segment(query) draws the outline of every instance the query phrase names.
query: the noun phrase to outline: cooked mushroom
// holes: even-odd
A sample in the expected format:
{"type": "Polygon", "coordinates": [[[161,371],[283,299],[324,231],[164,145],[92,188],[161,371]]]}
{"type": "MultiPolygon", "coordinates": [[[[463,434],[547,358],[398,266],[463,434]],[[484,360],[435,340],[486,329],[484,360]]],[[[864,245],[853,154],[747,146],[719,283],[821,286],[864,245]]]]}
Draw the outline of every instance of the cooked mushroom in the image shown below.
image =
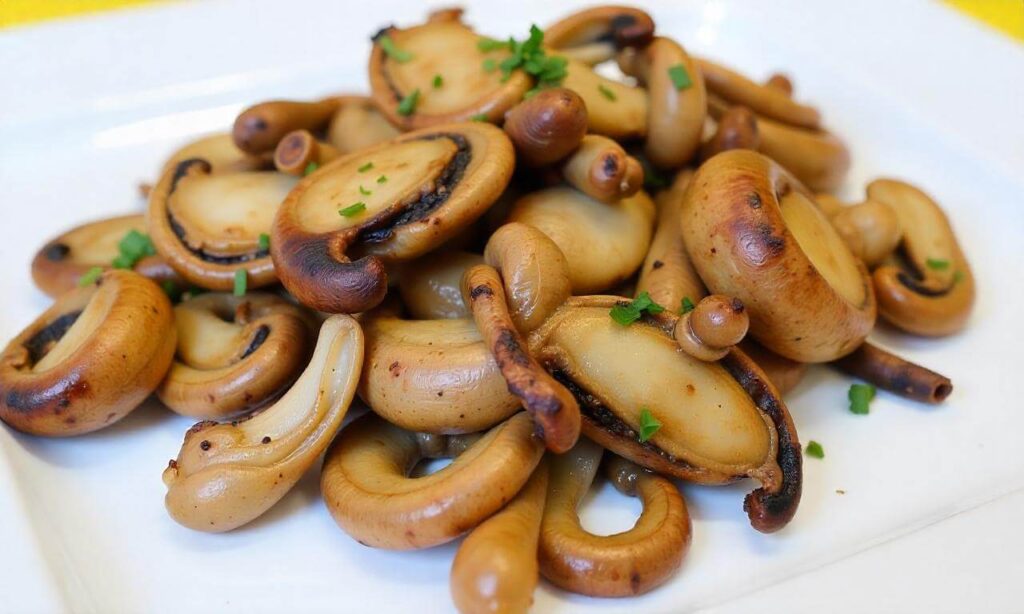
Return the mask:
{"type": "Polygon", "coordinates": [[[213,290],[230,291],[235,287],[239,271],[244,273],[249,288],[263,287],[276,281],[273,262],[261,236],[268,234],[277,207],[296,183],[296,178],[283,173],[259,171],[213,174],[211,164],[203,159],[190,157],[165,172],[151,194],[148,219],[150,235],[158,253],[188,282],[213,290]]]}
{"type": "Polygon", "coordinates": [[[359,391],[360,397],[380,415],[400,427],[419,432],[450,433],[474,432],[488,428],[507,418],[519,409],[519,400],[508,391],[507,383],[472,321],[464,319],[405,320],[378,308],[363,319],[366,338],[366,359],[359,391]]]}
{"type": "Polygon", "coordinates": [[[578,94],[584,102],[587,113],[588,132],[603,135],[618,141],[642,138],[649,133],[648,121],[650,104],[648,93],[646,89],[602,76],[585,63],[569,58],[566,68],[566,75],[562,81],[561,86],[578,94]]]}
{"type": "Polygon", "coordinates": [[[815,130],[820,124],[820,116],[817,110],[812,107],[795,102],[788,93],[775,86],[761,85],[722,65],[704,58],[697,58],[697,64],[707,86],[708,91],[731,103],[745,106],[761,116],[793,126],[815,130]]]}
{"type": "MultiPolygon", "coordinates": [[[[113,267],[120,254],[119,243],[134,232],[138,239],[146,241],[141,235],[146,232],[145,215],[125,215],[84,224],[76,227],[48,241],[36,254],[32,262],[32,276],[36,286],[51,297],[57,297],[76,287],[83,276],[96,266],[106,270],[113,267]]],[[[131,264],[131,268],[142,275],[160,282],[181,283],[181,279],[162,257],[148,254],[131,264]]]]}
{"type": "Polygon", "coordinates": [[[248,293],[243,298],[224,293],[210,293],[195,297],[175,307],[175,324],[178,335],[176,359],[156,392],[160,400],[169,408],[179,414],[204,419],[223,419],[264,406],[290,385],[306,364],[313,341],[310,320],[301,308],[274,294],[248,293]]]}
{"type": "Polygon", "coordinates": [[[528,415],[519,413],[481,436],[422,436],[390,424],[370,413],[346,428],[330,447],[324,460],[320,487],[329,511],[343,530],[364,545],[397,550],[425,548],[448,542],[478,525],[510,501],[531,476],[543,453],[543,445],[532,434],[533,426],[528,415]],[[455,457],[450,465],[432,474],[416,479],[407,476],[422,458],[455,457]]]}
{"type": "Polygon", "coordinates": [[[582,527],[577,509],[589,490],[601,463],[603,448],[583,438],[574,449],[553,459],[541,530],[539,555],[541,574],[557,586],[573,592],[592,596],[617,597],[646,593],[667,581],[680,566],[691,541],[691,524],[685,502],[678,490],[669,480],[645,471],[624,459],[611,455],[603,463],[611,483],[624,494],[641,498],[643,509],[634,527],[627,531],[607,536],[595,535],[582,527]]]}
{"type": "Polygon", "coordinates": [[[722,484],[744,476],[756,478],[762,486],[747,496],[744,506],[754,527],[765,532],[777,530],[789,522],[799,502],[801,485],[801,452],[795,429],[786,407],[759,368],[736,348],[718,362],[710,363],[692,358],[680,349],[671,335],[678,318],[667,310],[624,327],[610,317],[609,309],[624,302],[620,298],[596,297],[573,297],[529,337],[530,352],[577,397],[582,415],[582,433],[613,452],[660,473],[706,484],[722,484]],[[662,426],[648,438],[640,440],[642,409],[646,409],[662,426]]]}
{"type": "Polygon", "coordinates": [[[338,108],[332,117],[327,132],[327,141],[343,154],[351,153],[393,139],[400,134],[377,109],[371,98],[362,96],[343,96],[338,108]]]}
{"type": "Polygon", "coordinates": [[[453,250],[429,254],[421,258],[403,264],[399,271],[399,289],[403,304],[414,318],[422,320],[460,318],[469,318],[470,314],[463,300],[461,290],[461,282],[464,272],[472,266],[483,262],[483,257],[478,254],[453,250]]]}
{"type": "Polygon", "coordinates": [[[235,145],[241,150],[253,155],[271,153],[285,135],[295,130],[303,129],[313,132],[320,132],[326,128],[329,122],[342,103],[343,97],[329,97],[311,102],[300,101],[278,100],[263,102],[248,108],[239,114],[235,120],[232,134],[235,145]]]}
{"type": "Polygon", "coordinates": [[[533,595],[538,579],[538,541],[548,482],[548,463],[543,459],[527,483],[506,506],[472,530],[459,547],[452,564],[450,583],[451,594],[456,608],[462,613],[493,612],[526,612],[533,601],[533,595]]]}
{"type": "Polygon", "coordinates": [[[701,166],[690,185],[681,213],[682,236],[693,264],[710,291],[740,299],[749,311],[751,333],[764,347],[799,362],[826,362],[856,350],[875,323],[876,303],[865,266],[851,253],[805,188],[775,162],[748,150],[733,150],[719,154],[701,166]]]}
{"type": "Polygon", "coordinates": [[[601,203],[576,190],[566,187],[554,187],[527,194],[516,202],[509,216],[509,221],[519,222],[535,227],[549,237],[561,250],[567,259],[573,291],[579,295],[604,291],[622,282],[634,273],[643,261],[651,241],[655,208],[649,196],[643,191],[614,203],[601,203]]]}
{"type": "Polygon", "coordinates": [[[870,269],[880,264],[892,254],[901,241],[903,233],[899,218],[890,205],[874,200],[867,200],[861,203],[843,207],[830,217],[832,224],[850,248],[870,269]]]}
{"type": "Polygon", "coordinates": [[[744,338],[749,326],[749,317],[741,300],[721,295],[709,295],[696,304],[695,308],[681,315],[674,328],[674,337],[684,351],[695,358],[706,361],[714,361],[722,358],[744,338]]]}
{"type": "MultiPolygon", "coordinates": [[[[230,174],[251,171],[268,170],[273,168],[272,160],[266,155],[254,155],[239,149],[230,133],[216,133],[201,137],[184,145],[175,151],[165,162],[161,171],[161,175],[175,168],[183,161],[195,158],[206,160],[211,166],[211,174],[230,174]]],[[[146,193],[144,197],[148,198],[150,194],[146,193]]],[[[272,152],[272,147],[267,153],[272,152]]]]}
{"type": "Polygon", "coordinates": [[[369,63],[370,81],[373,99],[379,109],[395,127],[405,130],[430,127],[453,122],[468,121],[477,116],[484,116],[489,122],[500,122],[506,111],[519,102],[533,84],[533,79],[522,71],[514,71],[506,79],[499,70],[486,70],[483,65],[486,60],[494,61],[496,67],[509,53],[507,48],[486,52],[477,47],[481,36],[457,19],[438,19],[407,29],[392,27],[381,30],[375,37],[369,63]],[[443,87],[436,88],[432,85],[436,74],[442,77],[443,87]]]}
{"type": "Polygon", "coordinates": [[[953,387],[949,378],[895,355],[869,343],[864,343],[859,349],[834,363],[841,370],[903,397],[932,404],[938,404],[945,400],[952,391],[953,387]]]}
{"type": "Polygon", "coordinates": [[[329,144],[318,141],[314,135],[307,130],[301,129],[286,134],[279,142],[274,152],[274,165],[278,171],[292,175],[302,176],[335,159],[340,156],[341,152],[329,144]]]}
{"type": "Polygon", "coordinates": [[[394,140],[341,157],[302,180],[285,198],[273,223],[271,249],[277,273],[286,288],[304,304],[320,311],[355,313],[372,308],[382,300],[388,283],[382,260],[398,261],[416,258],[446,241],[478,219],[499,196],[510,180],[515,159],[510,141],[500,129],[486,123],[468,122],[405,134],[394,140]],[[351,262],[348,253],[356,243],[367,256],[351,262]]]}
{"type": "Polygon", "coordinates": [[[655,24],[649,14],[639,9],[621,6],[599,6],[574,12],[551,25],[545,31],[545,42],[548,47],[576,60],[592,65],[611,59],[617,51],[627,47],[641,47],[647,45],[654,36],[655,24]]]}
{"type": "Polygon", "coordinates": [[[965,326],[973,306],[975,293],[974,277],[945,214],[937,203],[918,188],[898,180],[878,179],[867,186],[868,199],[887,204],[896,214],[903,230],[900,263],[880,266],[873,274],[874,285],[878,298],[879,310],[885,320],[906,331],[923,336],[941,336],[953,334],[965,326]]]}
{"type": "Polygon", "coordinates": [[[759,150],[761,145],[757,117],[748,109],[741,106],[732,106],[725,110],[718,118],[715,131],[711,138],[701,145],[701,160],[706,160],[723,151],[734,149],[744,149],[759,150]]]}
{"type": "Polygon", "coordinates": [[[104,428],[126,416],[147,398],[166,373],[174,354],[175,336],[172,308],[168,298],[155,283],[131,271],[111,270],[102,274],[93,284],[67,292],[8,344],[0,356],[0,418],[10,426],[26,433],[49,436],[73,436],[104,428]]]}
{"type": "Polygon", "coordinates": [[[581,141],[578,148],[566,159],[562,169],[565,179],[569,184],[591,197],[604,202],[613,202],[633,195],[642,188],[644,173],[640,162],[626,153],[619,144],[609,138],[597,135],[586,135],[581,141]]]}
{"type": "Polygon", "coordinates": [[[537,167],[552,164],[567,157],[578,147],[587,130],[587,111],[584,103],[578,94],[566,88],[547,88],[522,101],[508,111],[505,116],[504,129],[513,143],[520,159],[529,166],[537,167]]]}
{"type": "Polygon", "coordinates": [[[336,315],[323,322],[311,361],[300,377],[284,396],[271,407],[249,419],[233,423],[199,422],[186,433],[180,452],[163,473],[163,480],[168,489],[165,499],[167,511],[175,521],[191,529],[210,532],[223,532],[239,527],[260,516],[287,493],[324,451],[339,428],[355,393],[363,360],[363,338],[358,323],[349,316],[336,315]]]}
{"type": "Polygon", "coordinates": [[[750,338],[746,338],[741,342],[740,347],[764,372],[768,378],[775,386],[779,394],[785,395],[798,385],[806,375],[809,365],[789,359],[772,352],[750,338]]]}

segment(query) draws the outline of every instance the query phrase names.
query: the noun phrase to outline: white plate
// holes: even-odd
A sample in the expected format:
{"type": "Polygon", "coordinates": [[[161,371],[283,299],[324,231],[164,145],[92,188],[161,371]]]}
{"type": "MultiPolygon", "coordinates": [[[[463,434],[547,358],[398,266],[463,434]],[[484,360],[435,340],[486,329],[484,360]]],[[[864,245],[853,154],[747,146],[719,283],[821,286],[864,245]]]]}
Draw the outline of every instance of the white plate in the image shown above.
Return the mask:
{"type": "MultiPolygon", "coordinates": [[[[759,77],[782,67],[795,77],[798,96],[821,106],[829,126],[849,139],[855,160],[845,195],[855,199],[866,180],[883,174],[903,177],[924,187],[946,206],[978,277],[979,301],[967,334],[929,342],[881,332],[878,341],[953,378],[956,390],[943,408],[924,407],[881,393],[866,418],[846,411],[847,378],[819,368],[788,399],[802,439],[822,441],[828,457],[805,462],[804,499],[795,521],[781,534],[766,536],[751,530],[740,508],[748,483],[725,488],[683,487],[694,519],[694,544],[681,572],[671,583],[639,599],[599,601],[568,595],[543,584],[536,596],[536,610],[679,611],[712,605],[814,568],[1024,487],[1024,457],[1017,447],[1024,425],[1018,382],[1011,371],[1021,339],[1022,272],[1024,129],[1023,55],[1018,47],[934,5],[917,3],[646,2],[663,32],[759,77]]],[[[142,208],[135,183],[151,178],[163,155],[192,135],[226,127],[241,105],[269,97],[305,97],[338,90],[364,91],[368,36],[384,23],[415,23],[425,12],[418,2],[247,3],[239,1],[167,6],[0,33],[3,94],[0,98],[0,339],[9,339],[49,303],[30,283],[30,256],[50,236],[86,219],[142,208]]],[[[454,545],[414,553],[391,553],[361,547],[335,527],[318,497],[316,470],[257,523],[226,535],[196,534],[174,524],[163,511],[160,472],[178,448],[189,421],[148,405],[108,430],[73,440],[45,440],[0,430],[0,609],[100,611],[448,611],[447,575],[454,545]]],[[[531,0],[508,7],[473,1],[467,18],[485,33],[522,35],[531,21],[546,24],[570,9],[569,4],[531,0]]],[[[605,531],[627,528],[638,506],[604,488],[584,506],[585,525],[605,531]]]]}

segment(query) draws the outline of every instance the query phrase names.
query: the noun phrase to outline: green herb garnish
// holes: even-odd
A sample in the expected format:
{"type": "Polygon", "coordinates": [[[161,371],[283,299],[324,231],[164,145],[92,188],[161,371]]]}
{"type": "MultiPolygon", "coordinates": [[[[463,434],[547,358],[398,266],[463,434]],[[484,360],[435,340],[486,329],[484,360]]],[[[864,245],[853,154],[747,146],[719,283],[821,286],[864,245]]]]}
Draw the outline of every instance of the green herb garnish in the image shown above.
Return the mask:
{"type": "Polygon", "coordinates": [[[808,456],[819,459],[824,459],[824,452],[823,448],[821,444],[815,441],[810,440],[807,445],[805,451],[808,456]]]}
{"type": "Polygon", "coordinates": [[[138,261],[147,256],[151,256],[156,254],[155,249],[150,239],[147,235],[132,229],[118,242],[119,254],[112,262],[113,268],[124,269],[131,269],[138,261]]]}
{"type": "Polygon", "coordinates": [[[471,121],[478,122],[484,122],[488,121],[488,116],[484,113],[479,113],[481,114],[476,114],[471,117],[471,121]]]}
{"type": "Polygon", "coordinates": [[[680,315],[688,313],[695,309],[695,305],[689,296],[683,298],[681,302],[680,315]]]}
{"type": "Polygon", "coordinates": [[[319,164],[314,161],[310,161],[303,171],[303,176],[307,176],[313,173],[319,168],[319,164]]]}
{"type": "Polygon", "coordinates": [[[374,165],[372,161],[371,161],[364,164],[357,169],[358,173],[363,173],[370,170],[374,168],[374,165]]]}
{"type": "Polygon", "coordinates": [[[650,314],[656,314],[664,311],[665,308],[653,301],[647,291],[643,291],[632,301],[626,305],[618,304],[612,307],[609,313],[612,319],[620,325],[627,326],[640,319],[644,311],[650,314]]]}
{"type": "Polygon", "coordinates": [[[404,63],[409,61],[414,58],[413,54],[405,50],[399,49],[390,37],[386,35],[381,35],[377,40],[385,54],[397,62],[404,63]]]}
{"type": "Polygon", "coordinates": [[[443,83],[443,78],[441,74],[436,74],[433,78],[432,84],[434,89],[438,89],[442,87],[443,83]]]}
{"type": "MultiPolygon", "coordinates": [[[[508,80],[516,69],[520,69],[537,79],[537,86],[542,88],[557,85],[563,80],[566,75],[567,59],[560,56],[548,56],[542,47],[544,35],[542,30],[535,25],[531,25],[529,37],[524,41],[520,42],[510,38],[507,44],[510,54],[498,64],[503,74],[502,81],[508,80]]],[[[504,45],[495,43],[485,43],[488,50],[495,50],[504,45]]],[[[485,71],[489,65],[485,59],[485,71]]]]}
{"type": "Polygon", "coordinates": [[[78,287],[85,287],[94,283],[103,274],[103,268],[99,266],[94,266],[79,278],[78,283],[78,287]]]}
{"type": "Polygon", "coordinates": [[[270,243],[270,238],[269,234],[265,233],[261,233],[259,236],[258,243],[259,249],[264,251],[269,249],[270,243]]]}
{"type": "Polygon", "coordinates": [[[617,98],[614,92],[603,84],[598,84],[598,90],[607,100],[615,102],[617,98]]]}
{"type": "Polygon", "coordinates": [[[360,184],[359,189],[360,194],[365,195],[371,195],[373,191],[367,190],[361,185],[360,184]]]}
{"type": "Polygon", "coordinates": [[[692,86],[692,80],[685,67],[681,64],[677,64],[668,68],[668,74],[673,84],[677,90],[682,90],[692,86]]]}
{"type": "Polygon", "coordinates": [[[940,259],[928,258],[926,261],[926,265],[929,269],[936,270],[945,270],[949,268],[950,264],[949,260],[944,259],[940,259]]]}
{"type": "Polygon", "coordinates": [[[419,88],[416,88],[401,100],[398,106],[398,113],[403,116],[409,116],[414,112],[419,100],[420,94],[419,88]]]}
{"type": "Polygon", "coordinates": [[[339,214],[344,217],[351,217],[365,210],[367,205],[363,202],[357,202],[347,207],[343,208],[339,210],[339,214]]]}
{"type": "Polygon", "coordinates": [[[377,178],[376,182],[379,184],[383,184],[387,182],[387,177],[386,175],[382,175],[377,178]]]}
{"type": "Polygon", "coordinates": [[[492,58],[487,58],[483,60],[482,65],[483,70],[489,73],[494,72],[497,68],[497,61],[492,58]]]}
{"type": "Polygon", "coordinates": [[[247,271],[244,269],[239,269],[235,271],[233,292],[234,296],[238,297],[245,296],[247,289],[247,271]]]}
{"type": "Polygon", "coordinates": [[[648,408],[645,407],[640,410],[639,421],[640,430],[638,434],[638,440],[641,444],[647,441],[660,429],[662,425],[651,413],[648,408]]]}
{"type": "Polygon", "coordinates": [[[477,41],[477,46],[480,51],[486,53],[503,48],[511,48],[510,41],[501,41],[485,38],[477,41]]]}
{"type": "Polygon", "coordinates": [[[848,398],[850,402],[850,411],[855,414],[861,415],[865,415],[869,413],[869,404],[876,394],[876,387],[870,384],[858,384],[851,384],[848,394],[848,398]]]}

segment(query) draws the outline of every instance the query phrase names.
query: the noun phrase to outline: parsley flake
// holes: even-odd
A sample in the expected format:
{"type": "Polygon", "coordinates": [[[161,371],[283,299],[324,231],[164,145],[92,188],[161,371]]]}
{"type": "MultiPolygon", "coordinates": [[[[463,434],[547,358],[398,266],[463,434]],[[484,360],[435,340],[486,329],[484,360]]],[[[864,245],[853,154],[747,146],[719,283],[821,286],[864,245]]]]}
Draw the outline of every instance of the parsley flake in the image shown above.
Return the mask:
{"type": "Polygon", "coordinates": [[[664,311],[664,307],[653,301],[647,291],[643,291],[632,301],[627,305],[618,304],[612,307],[609,313],[610,317],[617,323],[623,326],[627,326],[640,319],[644,311],[650,314],[657,314],[664,311]]]}
{"type": "Polygon", "coordinates": [[[695,305],[688,295],[682,299],[681,303],[681,307],[679,312],[681,316],[682,315],[690,312],[695,309],[695,305]]]}
{"type": "Polygon", "coordinates": [[[471,117],[471,121],[478,122],[484,122],[488,121],[488,116],[484,113],[479,113],[481,114],[476,114],[471,117]]]}
{"type": "Polygon", "coordinates": [[[607,100],[615,102],[617,98],[614,92],[609,88],[603,84],[598,84],[598,90],[607,100]]]}
{"type": "Polygon", "coordinates": [[[339,214],[344,217],[351,217],[357,214],[366,210],[366,204],[360,201],[339,210],[339,214]]]}
{"type": "Polygon", "coordinates": [[[303,171],[303,176],[307,176],[313,173],[319,168],[319,164],[314,161],[310,161],[303,171]]]}
{"type": "Polygon", "coordinates": [[[381,35],[377,40],[385,54],[399,63],[404,63],[413,59],[414,55],[408,51],[400,49],[388,35],[381,35]]]}
{"type": "Polygon", "coordinates": [[[936,270],[945,270],[949,268],[950,264],[949,260],[944,259],[940,259],[928,258],[926,261],[926,265],[929,269],[936,270]]]}
{"type": "Polygon", "coordinates": [[[258,241],[259,249],[264,251],[269,249],[270,243],[270,238],[269,234],[265,233],[260,233],[258,241]]]}
{"type": "Polygon", "coordinates": [[[668,75],[677,90],[682,90],[692,86],[692,80],[685,67],[681,64],[677,64],[668,68],[668,75]]]}
{"type": "Polygon", "coordinates": [[[434,89],[438,89],[442,87],[443,83],[443,78],[441,74],[436,74],[433,78],[432,85],[434,89]]]}
{"type": "Polygon", "coordinates": [[[653,416],[648,408],[644,407],[640,410],[639,421],[640,430],[638,434],[638,440],[641,444],[647,441],[662,427],[662,423],[653,416]]]}
{"type": "Polygon", "coordinates": [[[489,73],[494,72],[497,68],[497,61],[492,58],[487,58],[483,60],[482,65],[483,70],[489,73]]]}
{"type": "Polygon", "coordinates": [[[94,266],[81,276],[78,282],[78,287],[86,287],[96,282],[103,272],[103,268],[99,266],[94,266]]]}
{"type": "Polygon", "coordinates": [[[504,48],[510,48],[510,41],[500,41],[492,39],[484,38],[477,41],[477,46],[480,51],[486,53],[504,48]]]}
{"type": "Polygon", "coordinates": [[[374,165],[372,161],[371,161],[364,164],[357,169],[358,173],[363,173],[370,170],[374,168],[374,165]]]}
{"type": "Polygon", "coordinates": [[[145,257],[155,255],[156,251],[148,235],[142,233],[132,229],[118,243],[119,254],[112,262],[112,267],[120,269],[131,269],[140,260],[145,257]]]}
{"type": "Polygon", "coordinates": [[[860,415],[867,415],[869,412],[869,404],[876,394],[876,387],[870,384],[861,384],[852,384],[848,392],[848,398],[850,402],[849,408],[852,413],[860,415]]]}
{"type": "Polygon", "coordinates": [[[806,447],[805,452],[808,456],[819,459],[823,459],[825,455],[823,448],[821,444],[812,440],[808,442],[806,447]]]}
{"type": "Polygon", "coordinates": [[[420,94],[419,88],[416,88],[409,94],[404,97],[400,102],[397,110],[400,115],[405,116],[409,116],[414,112],[419,100],[420,94]]]}
{"type": "MultiPolygon", "coordinates": [[[[484,39],[478,42],[478,49],[492,51],[506,46],[511,54],[496,65],[502,72],[502,81],[507,81],[515,70],[520,69],[537,79],[537,86],[542,88],[558,85],[566,76],[567,59],[560,56],[548,56],[543,47],[544,32],[535,25],[531,25],[529,37],[521,42],[511,38],[506,44],[484,39]]],[[[493,58],[486,58],[484,62],[484,69],[491,73],[494,65],[493,58]]]]}
{"type": "Polygon", "coordinates": [[[360,194],[365,195],[371,195],[373,191],[367,190],[361,185],[360,184],[359,189],[360,194]]]}
{"type": "Polygon", "coordinates": [[[245,296],[247,289],[247,271],[244,269],[239,269],[235,271],[233,292],[234,296],[238,297],[245,296]]]}
{"type": "Polygon", "coordinates": [[[377,178],[376,182],[379,184],[383,184],[387,182],[387,177],[386,175],[382,175],[377,178]]]}

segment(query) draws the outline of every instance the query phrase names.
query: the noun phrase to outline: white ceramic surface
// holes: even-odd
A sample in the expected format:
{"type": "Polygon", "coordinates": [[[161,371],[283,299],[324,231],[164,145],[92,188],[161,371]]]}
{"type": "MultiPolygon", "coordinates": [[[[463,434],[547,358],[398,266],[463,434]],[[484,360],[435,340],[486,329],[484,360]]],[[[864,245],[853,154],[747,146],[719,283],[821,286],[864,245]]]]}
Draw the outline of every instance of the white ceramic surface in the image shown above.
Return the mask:
{"type": "MultiPolygon", "coordinates": [[[[765,3],[709,1],[643,2],[663,30],[697,52],[720,58],[758,77],[780,67],[795,77],[797,96],[821,106],[829,126],[849,139],[855,162],[844,192],[853,199],[866,181],[880,175],[901,176],[928,189],[947,208],[978,277],[979,301],[968,333],[932,342],[883,331],[877,341],[952,377],[957,389],[943,408],[925,408],[881,393],[866,418],[845,411],[847,378],[819,368],[788,399],[802,439],[822,441],[828,458],[805,462],[804,498],[796,520],[781,534],[763,536],[751,530],[740,508],[748,483],[719,489],[683,486],[694,518],[694,543],[682,571],[671,583],[639,599],[599,601],[568,595],[543,585],[536,594],[536,611],[680,611],[711,607],[812,570],[1024,488],[1024,454],[1017,445],[1024,426],[1013,345],[1024,337],[1018,314],[1024,298],[1020,237],[1024,236],[1024,50],[934,3],[765,3]]],[[[142,208],[135,184],[151,177],[170,148],[196,134],[227,127],[240,106],[269,97],[305,97],[338,90],[364,91],[368,36],[384,23],[415,23],[426,11],[418,2],[284,2],[217,1],[130,11],[0,33],[0,296],[0,341],[11,337],[49,303],[32,285],[27,264],[44,240],[79,221],[142,208]]],[[[107,431],[69,441],[30,438],[0,428],[0,611],[449,611],[447,574],[454,545],[413,553],[381,552],[361,547],[336,528],[319,499],[315,470],[273,510],[247,528],[217,536],[192,533],[174,524],[163,511],[160,472],[177,450],[189,421],[148,405],[107,431]]],[[[579,3],[526,0],[515,4],[468,2],[468,19],[486,33],[522,35],[532,21],[546,24],[579,3]]],[[[629,527],[638,505],[604,488],[584,505],[585,526],[604,532],[629,527]]],[[[735,604],[781,609],[823,603],[796,599],[780,588],[767,603],[753,595],[735,604]]]]}

